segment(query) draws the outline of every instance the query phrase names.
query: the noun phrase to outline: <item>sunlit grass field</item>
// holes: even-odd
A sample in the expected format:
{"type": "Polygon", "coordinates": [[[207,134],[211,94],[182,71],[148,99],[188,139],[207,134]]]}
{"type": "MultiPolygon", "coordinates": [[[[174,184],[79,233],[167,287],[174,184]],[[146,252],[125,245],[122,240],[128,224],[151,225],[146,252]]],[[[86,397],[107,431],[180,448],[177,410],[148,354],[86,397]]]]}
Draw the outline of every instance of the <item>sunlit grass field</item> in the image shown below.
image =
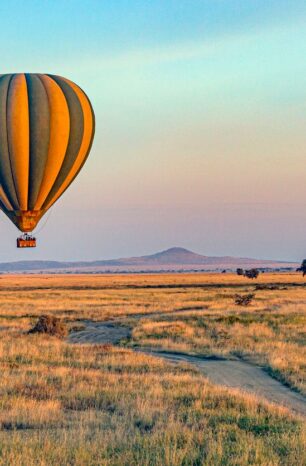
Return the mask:
{"type": "Polygon", "coordinates": [[[214,386],[194,369],[186,365],[174,365],[133,351],[134,346],[147,346],[192,353],[237,356],[263,364],[275,376],[300,391],[305,391],[305,326],[306,282],[299,274],[263,274],[255,281],[229,274],[165,274],[161,275],[42,275],[0,276],[0,360],[1,368],[0,391],[0,464],[19,465],[223,465],[301,465],[305,464],[304,447],[305,440],[302,421],[284,408],[273,406],[252,396],[214,386]],[[132,327],[132,338],[119,348],[108,345],[73,345],[64,340],[26,333],[42,313],[63,318],[70,328],[81,327],[84,320],[118,320],[132,327]],[[235,294],[255,293],[253,302],[247,307],[237,306],[234,301],[235,294]]]}

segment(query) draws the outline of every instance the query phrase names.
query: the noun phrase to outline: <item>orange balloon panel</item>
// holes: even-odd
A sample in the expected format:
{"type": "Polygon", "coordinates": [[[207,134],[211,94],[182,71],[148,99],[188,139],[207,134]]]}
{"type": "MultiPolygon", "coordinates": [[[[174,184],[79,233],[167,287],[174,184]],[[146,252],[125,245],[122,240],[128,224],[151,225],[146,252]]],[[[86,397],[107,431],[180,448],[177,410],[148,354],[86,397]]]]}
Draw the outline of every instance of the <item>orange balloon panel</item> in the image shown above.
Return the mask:
{"type": "Polygon", "coordinates": [[[31,232],[45,213],[69,186],[78,174],[87,158],[93,141],[95,121],[92,107],[87,96],[77,85],[65,78],[53,75],[35,74],[12,74],[8,75],[0,75],[0,207],[18,229],[24,232],[31,232]]]}

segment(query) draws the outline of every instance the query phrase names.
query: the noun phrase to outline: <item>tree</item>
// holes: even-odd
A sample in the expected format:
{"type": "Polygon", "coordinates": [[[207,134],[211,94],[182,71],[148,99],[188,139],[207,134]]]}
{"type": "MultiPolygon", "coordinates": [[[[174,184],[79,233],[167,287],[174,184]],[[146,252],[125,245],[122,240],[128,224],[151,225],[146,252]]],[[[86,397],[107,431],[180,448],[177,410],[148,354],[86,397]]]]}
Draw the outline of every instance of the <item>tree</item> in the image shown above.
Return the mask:
{"type": "Polygon", "coordinates": [[[236,272],[238,276],[243,276],[244,274],[244,270],[242,268],[238,268],[237,267],[236,272]]]}
{"type": "MultiPolygon", "coordinates": [[[[244,272],[244,275],[248,278],[252,279],[256,279],[258,277],[259,273],[258,269],[254,268],[247,270],[244,272]]],[[[306,266],[305,269],[306,271],[306,266]]]]}
{"type": "Polygon", "coordinates": [[[301,266],[297,269],[298,272],[302,272],[303,274],[303,278],[306,274],[306,260],[305,258],[302,262],[301,266]]]}

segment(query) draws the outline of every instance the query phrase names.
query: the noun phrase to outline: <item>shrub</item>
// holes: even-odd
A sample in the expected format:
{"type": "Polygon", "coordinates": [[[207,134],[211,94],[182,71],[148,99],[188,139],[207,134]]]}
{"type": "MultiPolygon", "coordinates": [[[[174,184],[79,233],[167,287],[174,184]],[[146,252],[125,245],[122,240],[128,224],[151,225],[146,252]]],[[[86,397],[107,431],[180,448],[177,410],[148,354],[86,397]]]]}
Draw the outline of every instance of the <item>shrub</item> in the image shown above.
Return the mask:
{"type": "Polygon", "coordinates": [[[48,315],[41,315],[38,320],[34,327],[28,332],[29,334],[34,333],[41,333],[61,337],[67,336],[67,328],[65,324],[59,319],[55,317],[48,315]]]}
{"type": "Polygon", "coordinates": [[[258,284],[257,284],[255,287],[255,290],[284,290],[288,288],[286,287],[281,287],[277,285],[258,284]]]}
{"type": "Polygon", "coordinates": [[[243,306],[247,306],[251,303],[255,296],[255,294],[251,293],[250,294],[242,295],[236,294],[235,297],[235,304],[243,306]]]}

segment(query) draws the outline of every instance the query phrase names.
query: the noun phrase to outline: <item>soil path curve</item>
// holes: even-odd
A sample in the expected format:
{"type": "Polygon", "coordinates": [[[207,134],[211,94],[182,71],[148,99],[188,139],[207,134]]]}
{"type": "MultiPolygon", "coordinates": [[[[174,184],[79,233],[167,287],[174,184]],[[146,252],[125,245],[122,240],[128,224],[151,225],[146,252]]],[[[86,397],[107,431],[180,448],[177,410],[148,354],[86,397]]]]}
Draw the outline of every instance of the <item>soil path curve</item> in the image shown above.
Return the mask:
{"type": "MultiPolygon", "coordinates": [[[[147,348],[137,348],[136,351],[145,353],[149,355],[169,360],[175,363],[184,362],[189,363],[197,367],[201,373],[210,379],[213,383],[230,388],[235,388],[250,393],[254,394],[276,404],[281,405],[306,418],[306,401],[304,397],[270,376],[263,368],[241,360],[234,360],[211,357],[194,356],[183,353],[177,353],[147,348]]],[[[93,344],[119,344],[121,340],[129,338],[131,334],[131,328],[123,325],[123,322],[116,323],[112,321],[102,322],[83,321],[84,329],[70,334],[69,339],[70,343],[93,344]]]]}

